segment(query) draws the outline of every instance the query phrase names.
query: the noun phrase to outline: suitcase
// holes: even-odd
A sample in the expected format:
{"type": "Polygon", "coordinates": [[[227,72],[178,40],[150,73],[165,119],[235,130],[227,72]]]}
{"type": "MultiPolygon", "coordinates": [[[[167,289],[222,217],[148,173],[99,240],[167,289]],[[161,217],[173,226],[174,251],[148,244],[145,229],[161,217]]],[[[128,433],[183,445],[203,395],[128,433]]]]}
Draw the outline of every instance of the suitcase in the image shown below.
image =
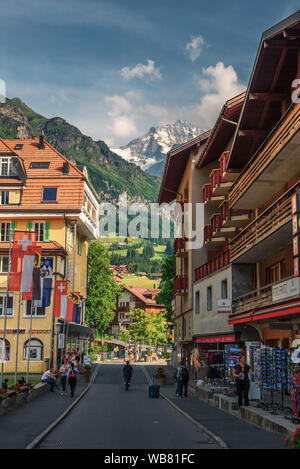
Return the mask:
{"type": "Polygon", "coordinates": [[[149,397],[152,398],[159,398],[160,386],[158,385],[153,384],[149,386],[149,397]]]}

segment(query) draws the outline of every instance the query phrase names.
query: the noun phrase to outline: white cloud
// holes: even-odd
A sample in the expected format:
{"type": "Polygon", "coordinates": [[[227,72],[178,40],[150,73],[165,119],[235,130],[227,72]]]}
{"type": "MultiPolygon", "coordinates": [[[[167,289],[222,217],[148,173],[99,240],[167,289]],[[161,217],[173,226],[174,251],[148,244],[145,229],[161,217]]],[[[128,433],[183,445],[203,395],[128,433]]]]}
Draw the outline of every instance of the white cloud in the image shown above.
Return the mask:
{"type": "Polygon", "coordinates": [[[191,112],[194,122],[199,123],[201,127],[208,128],[212,126],[225,101],[245,91],[246,86],[238,80],[238,77],[233,67],[230,65],[226,67],[223,62],[218,62],[215,66],[211,66],[204,68],[200,77],[196,77],[196,83],[200,90],[203,94],[199,102],[191,112]]]}
{"type": "Polygon", "coordinates": [[[127,67],[122,68],[121,73],[123,79],[127,81],[132,79],[135,78],[144,79],[142,78],[148,77],[151,79],[159,79],[163,78],[158,68],[155,67],[155,62],[152,60],[148,59],[147,63],[146,65],[142,64],[138,64],[131,68],[127,66],[127,67]]]}
{"type": "Polygon", "coordinates": [[[200,35],[196,37],[192,37],[192,38],[191,42],[187,43],[186,46],[186,51],[193,63],[202,53],[203,46],[205,42],[202,36],[200,35]]]}

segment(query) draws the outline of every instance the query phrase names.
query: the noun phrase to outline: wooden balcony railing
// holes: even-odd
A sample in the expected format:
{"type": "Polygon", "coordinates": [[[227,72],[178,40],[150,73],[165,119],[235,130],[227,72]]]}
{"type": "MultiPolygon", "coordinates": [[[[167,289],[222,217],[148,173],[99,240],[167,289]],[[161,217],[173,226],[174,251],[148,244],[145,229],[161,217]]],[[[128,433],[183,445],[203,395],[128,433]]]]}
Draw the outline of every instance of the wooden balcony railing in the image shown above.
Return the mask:
{"type": "Polygon", "coordinates": [[[224,151],[226,152],[223,152],[219,160],[220,165],[220,169],[221,175],[223,175],[226,169],[228,158],[229,160],[229,156],[230,152],[228,151],[224,151]]]}
{"type": "Polygon", "coordinates": [[[195,281],[197,281],[206,276],[224,267],[230,263],[230,257],[229,250],[227,250],[214,257],[210,261],[195,269],[195,281]]]}
{"type": "Polygon", "coordinates": [[[213,214],[211,218],[212,234],[213,236],[220,232],[221,226],[222,228],[222,223],[221,214],[213,214]]]}
{"type": "Polygon", "coordinates": [[[186,253],[186,238],[175,238],[174,243],[174,256],[177,256],[181,254],[186,253]]]}
{"type": "Polygon", "coordinates": [[[234,307],[233,312],[234,315],[249,311],[254,309],[260,307],[268,305],[272,303],[272,284],[270,284],[250,292],[235,299],[233,302],[234,307]]]}
{"type": "Polygon", "coordinates": [[[232,209],[230,208],[228,200],[226,200],[221,204],[220,208],[221,216],[221,222],[223,226],[227,224],[227,225],[236,226],[243,226],[248,220],[250,221],[252,213],[252,210],[232,209]]]}
{"type": "Polygon", "coordinates": [[[225,199],[224,195],[217,194],[217,190],[213,193],[211,184],[205,184],[202,189],[203,193],[203,203],[211,206],[215,206],[218,207],[220,203],[225,199]]]}
{"type": "Polygon", "coordinates": [[[292,206],[291,197],[294,191],[294,189],[285,194],[259,216],[254,220],[231,241],[231,261],[233,261],[252,248],[292,219],[292,206]]]}
{"type": "Polygon", "coordinates": [[[230,207],[233,207],[242,196],[270,163],[271,161],[275,159],[278,154],[295,134],[298,131],[300,122],[300,104],[297,104],[278,124],[273,131],[270,137],[259,150],[256,155],[256,159],[246,168],[231,189],[228,199],[229,201],[230,207]]]}
{"type": "Polygon", "coordinates": [[[212,236],[212,226],[210,225],[206,225],[204,228],[204,243],[205,243],[211,240],[212,236]]]}
{"type": "Polygon", "coordinates": [[[188,279],[187,275],[179,275],[181,276],[176,276],[174,281],[173,296],[173,297],[176,295],[186,295],[188,292],[188,279]]]}
{"type": "Polygon", "coordinates": [[[211,184],[205,184],[203,187],[202,191],[203,193],[203,202],[204,204],[208,202],[211,198],[212,194],[212,191],[211,184]]]}
{"type": "Polygon", "coordinates": [[[232,184],[232,181],[228,180],[223,178],[221,174],[221,170],[219,169],[213,169],[210,176],[211,180],[211,184],[212,192],[217,194],[218,190],[221,194],[221,184],[224,184],[228,186],[228,191],[232,184]]]}

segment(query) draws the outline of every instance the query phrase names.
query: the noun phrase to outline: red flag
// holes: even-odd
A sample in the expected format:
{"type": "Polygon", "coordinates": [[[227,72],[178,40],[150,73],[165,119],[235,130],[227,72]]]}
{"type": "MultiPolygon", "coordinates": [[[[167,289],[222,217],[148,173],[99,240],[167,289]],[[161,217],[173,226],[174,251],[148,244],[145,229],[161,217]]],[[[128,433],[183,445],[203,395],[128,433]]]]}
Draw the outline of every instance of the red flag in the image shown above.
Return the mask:
{"type": "Polygon", "coordinates": [[[65,280],[59,280],[55,282],[54,303],[53,308],[54,312],[54,317],[61,317],[65,319],[66,319],[67,315],[67,281],[65,280]]]}
{"type": "Polygon", "coordinates": [[[31,290],[32,276],[34,263],[36,244],[36,233],[28,231],[15,231],[12,248],[10,269],[8,290],[11,291],[30,292],[31,290]]]}
{"type": "Polygon", "coordinates": [[[80,300],[80,293],[78,292],[69,292],[68,297],[67,316],[67,322],[73,322],[73,318],[74,308],[75,304],[79,304],[80,300]]]}

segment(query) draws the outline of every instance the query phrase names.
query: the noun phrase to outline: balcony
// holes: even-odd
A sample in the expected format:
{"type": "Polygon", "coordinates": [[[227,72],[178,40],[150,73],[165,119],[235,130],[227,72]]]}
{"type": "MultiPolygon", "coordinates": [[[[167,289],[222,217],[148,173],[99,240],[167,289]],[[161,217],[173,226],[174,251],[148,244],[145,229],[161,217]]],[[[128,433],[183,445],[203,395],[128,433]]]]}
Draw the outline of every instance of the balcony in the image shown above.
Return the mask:
{"type": "Polygon", "coordinates": [[[174,281],[173,296],[177,295],[179,296],[183,296],[187,295],[188,291],[188,279],[187,275],[182,275],[180,276],[176,276],[174,281]]]}
{"type": "Polygon", "coordinates": [[[292,189],[285,194],[280,198],[271,206],[243,229],[231,242],[231,261],[239,260],[239,262],[256,262],[263,257],[271,255],[278,250],[278,246],[284,247],[284,246],[292,243],[292,229],[290,225],[292,218],[292,204],[291,199],[294,189],[292,189]]]}
{"type": "Polygon", "coordinates": [[[205,184],[202,189],[203,193],[203,203],[208,207],[216,208],[225,200],[225,196],[223,195],[213,194],[211,184],[205,184]]]}
{"type": "Polygon", "coordinates": [[[220,169],[213,169],[210,175],[212,192],[214,194],[224,195],[223,196],[227,195],[229,191],[233,184],[233,182],[229,180],[222,177],[220,169]]]}
{"type": "Polygon", "coordinates": [[[287,112],[273,129],[234,184],[231,190],[228,198],[230,207],[249,209],[259,207],[269,200],[279,192],[284,184],[296,175],[300,171],[299,160],[299,154],[300,134],[299,130],[300,120],[300,104],[295,104],[287,112]]]}
{"type": "Polygon", "coordinates": [[[126,305],[118,306],[118,311],[121,312],[129,312],[130,310],[130,306],[128,302],[126,305]]]}
{"type": "Polygon", "coordinates": [[[227,227],[223,227],[222,217],[221,213],[217,214],[212,215],[211,220],[212,232],[212,236],[214,237],[221,238],[219,237],[226,238],[230,238],[234,236],[236,229],[236,228],[231,226],[227,227]]]}
{"type": "Polygon", "coordinates": [[[233,301],[234,309],[232,315],[237,315],[249,311],[254,310],[257,308],[265,306],[272,304],[272,284],[270,284],[253,291],[249,292],[248,293],[237,298],[233,301]]]}
{"type": "Polygon", "coordinates": [[[174,243],[174,256],[183,256],[187,255],[186,244],[186,238],[175,238],[174,243]]]}
{"type": "Polygon", "coordinates": [[[224,267],[230,263],[230,255],[229,250],[227,250],[214,257],[210,261],[195,269],[195,281],[197,281],[211,274],[224,267]]]}
{"type": "Polygon", "coordinates": [[[226,238],[221,236],[219,237],[213,236],[212,227],[211,225],[206,225],[204,228],[204,242],[205,246],[213,248],[218,248],[226,243],[226,238]]]}
{"type": "Polygon", "coordinates": [[[229,157],[230,152],[228,151],[224,151],[226,152],[223,152],[219,160],[220,165],[220,169],[221,177],[227,180],[232,181],[233,181],[239,176],[240,172],[239,170],[233,170],[235,169],[230,170],[226,170],[226,168],[229,157]]]}
{"type": "Polygon", "coordinates": [[[221,222],[223,227],[233,227],[240,228],[246,225],[250,222],[251,218],[252,211],[250,210],[230,209],[228,200],[227,200],[222,203],[220,207],[221,215],[221,222]]]}

